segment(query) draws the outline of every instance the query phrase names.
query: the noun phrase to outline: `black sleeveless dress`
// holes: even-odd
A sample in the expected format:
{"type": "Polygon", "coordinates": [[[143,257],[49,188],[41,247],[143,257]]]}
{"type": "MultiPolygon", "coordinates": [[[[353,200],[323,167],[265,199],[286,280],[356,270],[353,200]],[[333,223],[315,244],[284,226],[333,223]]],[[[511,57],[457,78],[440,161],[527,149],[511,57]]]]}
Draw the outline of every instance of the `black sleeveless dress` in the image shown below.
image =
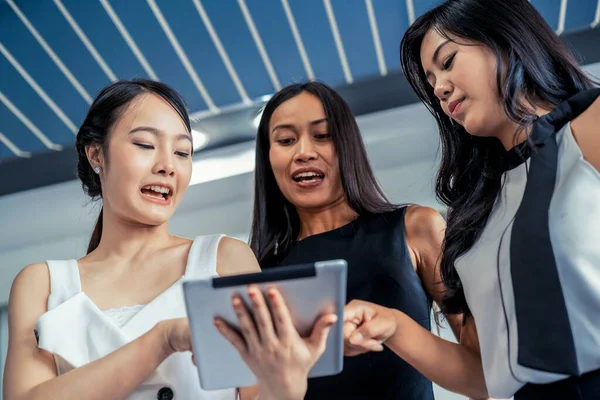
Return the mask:
{"type": "MultiPolygon", "coordinates": [[[[354,221],[337,229],[308,237],[295,243],[275,264],[261,266],[265,268],[336,259],[345,259],[348,264],[347,291],[347,302],[356,298],[399,310],[411,317],[426,329],[430,330],[431,301],[414,269],[405,238],[404,221],[406,206],[391,212],[361,216],[354,221]]],[[[366,354],[354,357],[345,357],[343,372],[334,376],[309,379],[306,400],[320,399],[426,400],[434,398],[432,383],[416,370],[386,347],[383,352],[366,354]]]]}

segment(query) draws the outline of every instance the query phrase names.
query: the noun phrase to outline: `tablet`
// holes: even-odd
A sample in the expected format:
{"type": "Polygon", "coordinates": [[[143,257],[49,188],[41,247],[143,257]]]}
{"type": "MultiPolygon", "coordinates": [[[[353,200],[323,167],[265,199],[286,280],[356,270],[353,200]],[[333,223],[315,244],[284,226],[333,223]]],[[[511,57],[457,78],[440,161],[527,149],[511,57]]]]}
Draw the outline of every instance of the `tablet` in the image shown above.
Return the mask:
{"type": "Polygon", "coordinates": [[[218,332],[213,322],[215,316],[219,316],[232,325],[238,328],[236,316],[231,303],[232,294],[238,292],[246,303],[250,305],[245,286],[252,283],[259,285],[264,292],[269,284],[273,284],[279,288],[289,308],[294,324],[301,336],[308,336],[316,320],[326,312],[333,312],[338,316],[338,320],[331,328],[326,344],[326,350],[309,373],[309,377],[318,377],[338,374],[343,369],[343,311],[346,299],[347,264],[345,260],[332,260],[307,264],[277,267],[257,273],[195,280],[187,280],[182,283],[191,332],[193,349],[201,386],[205,390],[212,390],[237,387],[251,386],[257,384],[256,379],[235,348],[218,332]]]}

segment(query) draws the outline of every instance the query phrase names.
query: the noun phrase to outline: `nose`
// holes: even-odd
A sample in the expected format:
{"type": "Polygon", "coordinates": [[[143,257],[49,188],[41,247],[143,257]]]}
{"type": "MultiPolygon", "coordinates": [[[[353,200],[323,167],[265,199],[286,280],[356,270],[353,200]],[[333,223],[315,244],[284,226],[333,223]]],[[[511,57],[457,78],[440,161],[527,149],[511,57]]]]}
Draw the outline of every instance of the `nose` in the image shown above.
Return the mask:
{"type": "Polygon", "coordinates": [[[312,160],[316,160],[318,158],[318,154],[315,149],[313,141],[307,135],[303,135],[302,137],[298,139],[297,146],[296,145],[297,150],[294,156],[294,161],[300,163],[307,162],[312,160]]]}
{"type": "Polygon", "coordinates": [[[173,155],[166,151],[158,152],[159,153],[153,169],[153,173],[158,175],[165,176],[175,176],[175,169],[173,161],[173,155]]]}
{"type": "Polygon", "coordinates": [[[450,97],[453,91],[453,85],[448,81],[443,81],[438,83],[434,89],[434,93],[436,97],[437,97],[442,101],[447,101],[450,97]]]}

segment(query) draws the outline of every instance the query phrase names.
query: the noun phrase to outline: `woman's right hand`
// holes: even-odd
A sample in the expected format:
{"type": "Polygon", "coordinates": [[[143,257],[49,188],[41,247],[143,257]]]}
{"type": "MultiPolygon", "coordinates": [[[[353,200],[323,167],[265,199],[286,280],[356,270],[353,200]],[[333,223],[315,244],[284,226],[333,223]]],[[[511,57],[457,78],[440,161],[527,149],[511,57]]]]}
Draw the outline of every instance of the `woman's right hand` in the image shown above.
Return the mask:
{"type": "Polygon", "coordinates": [[[361,300],[353,300],[344,308],[344,354],[347,356],[354,356],[372,351],[378,352],[383,350],[383,344],[396,333],[397,323],[394,313],[391,309],[361,300]]]}
{"type": "Polygon", "coordinates": [[[215,324],[220,332],[238,351],[243,359],[257,378],[259,386],[258,399],[303,399],[307,388],[307,378],[311,369],[325,350],[326,340],[331,327],[337,321],[337,316],[332,313],[321,316],[315,323],[311,334],[307,337],[301,337],[294,326],[289,310],[280,292],[274,287],[267,289],[268,300],[265,299],[259,287],[252,285],[248,288],[250,303],[248,309],[237,294],[231,301],[237,316],[240,330],[235,329],[219,318],[215,318],[215,324]]]}

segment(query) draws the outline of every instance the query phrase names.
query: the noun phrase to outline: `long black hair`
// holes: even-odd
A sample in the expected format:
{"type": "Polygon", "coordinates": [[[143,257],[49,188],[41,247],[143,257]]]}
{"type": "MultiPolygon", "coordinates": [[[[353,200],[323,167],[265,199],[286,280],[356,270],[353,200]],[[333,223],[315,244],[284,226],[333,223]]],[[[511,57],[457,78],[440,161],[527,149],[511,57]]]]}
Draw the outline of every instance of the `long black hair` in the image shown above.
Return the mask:
{"type": "MultiPolygon", "coordinates": [[[[159,96],[172,106],[174,110],[178,113],[184,122],[188,131],[191,132],[190,122],[185,104],[181,96],[173,89],[163,83],[144,79],[117,81],[104,88],[99,94],[91,105],[86,117],[77,134],[76,141],[76,148],[78,155],[78,161],[77,172],[85,193],[94,200],[102,198],[102,189],[99,175],[94,172],[88,160],[86,153],[86,148],[91,145],[100,145],[103,151],[104,159],[108,161],[107,144],[110,132],[132,100],[141,95],[151,93],[159,96]]],[[[87,253],[92,252],[99,245],[103,228],[103,212],[102,207],[89,243],[87,253]]]]}
{"type": "Polygon", "coordinates": [[[447,226],[440,271],[446,290],[442,311],[451,314],[470,314],[461,282],[455,268],[456,259],[469,250],[484,228],[501,187],[502,165],[506,151],[498,139],[474,137],[444,114],[439,101],[427,81],[420,59],[422,41],[427,32],[433,29],[448,39],[449,34],[483,44],[493,51],[497,60],[496,85],[505,112],[510,119],[522,126],[528,126],[536,119],[531,105],[557,105],[579,92],[593,87],[593,83],[580,68],[571,53],[531,4],[526,0],[497,1],[481,0],[448,0],[418,18],[404,35],[400,47],[402,69],[415,92],[437,120],[442,146],[442,158],[436,181],[436,196],[448,206],[447,226]]]}
{"type": "Polygon", "coordinates": [[[286,250],[297,238],[300,228],[300,221],[295,207],[284,197],[275,180],[269,158],[270,143],[269,136],[269,124],[273,113],[280,105],[304,92],[314,95],[322,102],[333,143],[339,159],[339,167],[345,199],[353,210],[360,215],[371,213],[381,213],[398,208],[389,202],[377,182],[370,164],[358,126],[349,106],[340,95],[327,85],[319,82],[290,84],[275,94],[265,106],[258,129],[256,144],[256,157],[253,217],[250,236],[250,245],[260,263],[269,263],[274,260],[275,253],[284,254],[286,250]]]}

